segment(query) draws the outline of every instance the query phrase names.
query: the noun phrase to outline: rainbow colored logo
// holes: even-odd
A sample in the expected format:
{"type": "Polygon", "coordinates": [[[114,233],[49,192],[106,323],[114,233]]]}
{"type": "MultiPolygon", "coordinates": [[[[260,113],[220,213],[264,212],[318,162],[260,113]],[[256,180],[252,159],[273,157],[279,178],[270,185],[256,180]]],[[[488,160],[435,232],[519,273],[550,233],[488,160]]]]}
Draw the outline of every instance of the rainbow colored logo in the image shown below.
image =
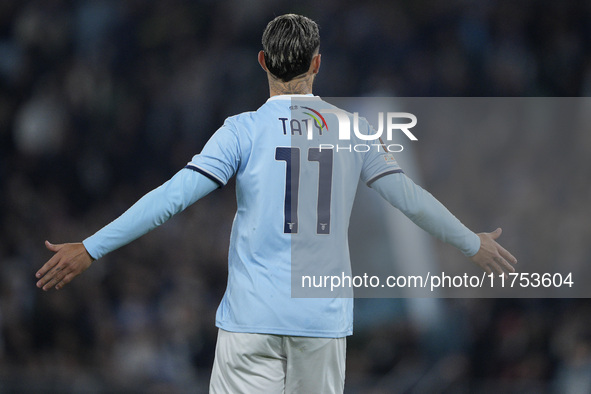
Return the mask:
{"type": "Polygon", "coordinates": [[[308,112],[304,112],[304,114],[311,116],[316,122],[318,127],[322,130],[325,126],[327,131],[328,131],[328,127],[326,122],[323,116],[317,111],[313,109],[308,107],[303,106],[300,108],[304,108],[314,113],[314,114],[308,112]]]}

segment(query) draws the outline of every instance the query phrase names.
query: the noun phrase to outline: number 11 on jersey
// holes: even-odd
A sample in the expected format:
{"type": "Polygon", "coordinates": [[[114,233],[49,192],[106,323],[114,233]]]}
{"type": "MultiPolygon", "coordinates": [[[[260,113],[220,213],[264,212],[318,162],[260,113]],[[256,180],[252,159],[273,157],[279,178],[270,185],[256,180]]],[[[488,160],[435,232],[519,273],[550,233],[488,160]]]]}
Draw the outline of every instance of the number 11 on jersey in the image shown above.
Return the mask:
{"type": "MultiPolygon", "coordinates": [[[[286,167],[285,198],[284,207],[284,233],[294,234],[298,232],[298,202],[300,175],[300,149],[296,147],[276,147],[275,159],[279,161],[286,161],[286,167]]],[[[333,150],[329,149],[309,148],[307,160],[311,162],[318,162],[318,172],[317,225],[316,234],[330,234],[330,214],[332,183],[333,161],[333,150]]]]}

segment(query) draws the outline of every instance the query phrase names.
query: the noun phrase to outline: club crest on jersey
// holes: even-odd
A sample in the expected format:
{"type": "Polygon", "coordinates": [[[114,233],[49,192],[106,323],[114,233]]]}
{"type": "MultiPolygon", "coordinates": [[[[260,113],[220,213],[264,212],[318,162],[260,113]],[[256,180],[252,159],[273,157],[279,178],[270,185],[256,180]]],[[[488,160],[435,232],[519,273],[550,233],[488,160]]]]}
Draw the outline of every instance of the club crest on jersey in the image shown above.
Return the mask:
{"type": "Polygon", "coordinates": [[[397,165],[397,162],[393,155],[390,153],[383,155],[383,157],[386,163],[389,164],[393,165],[397,165]]]}

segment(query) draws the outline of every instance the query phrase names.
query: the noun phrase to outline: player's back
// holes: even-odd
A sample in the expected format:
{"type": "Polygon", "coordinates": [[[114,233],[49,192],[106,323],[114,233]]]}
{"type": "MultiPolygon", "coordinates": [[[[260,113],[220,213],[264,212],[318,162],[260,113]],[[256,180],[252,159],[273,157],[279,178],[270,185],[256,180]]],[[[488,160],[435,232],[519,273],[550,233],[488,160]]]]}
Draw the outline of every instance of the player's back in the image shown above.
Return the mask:
{"type": "MultiPolygon", "coordinates": [[[[359,178],[366,180],[388,171],[400,171],[394,161],[383,158],[385,154],[374,147],[375,152],[359,152],[352,148],[356,143],[355,136],[344,145],[339,139],[339,125],[337,117],[329,113],[334,107],[315,96],[274,96],[255,112],[248,112],[229,118],[190,164],[215,177],[223,184],[236,173],[237,210],[232,229],[229,257],[228,287],[217,314],[217,325],[230,331],[319,336],[343,336],[351,333],[352,319],[352,300],[347,298],[292,298],[292,286],[298,286],[301,275],[339,275],[351,273],[346,232],[359,178]]],[[[324,289],[310,289],[310,297],[316,296],[313,292],[324,289]]],[[[362,122],[365,133],[369,132],[367,124],[362,122]]]]}

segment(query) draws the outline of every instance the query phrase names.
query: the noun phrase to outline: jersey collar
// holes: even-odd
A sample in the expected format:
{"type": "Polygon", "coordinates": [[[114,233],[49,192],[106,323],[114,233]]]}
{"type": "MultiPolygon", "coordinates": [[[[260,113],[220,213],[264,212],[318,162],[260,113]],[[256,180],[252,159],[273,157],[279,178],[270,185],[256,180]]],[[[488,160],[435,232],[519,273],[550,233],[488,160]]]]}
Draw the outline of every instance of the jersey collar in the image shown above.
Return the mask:
{"type": "Polygon", "coordinates": [[[284,95],[277,95],[270,97],[267,101],[267,102],[277,100],[289,100],[293,98],[303,97],[318,98],[320,98],[319,97],[312,94],[286,94],[284,95]]]}

